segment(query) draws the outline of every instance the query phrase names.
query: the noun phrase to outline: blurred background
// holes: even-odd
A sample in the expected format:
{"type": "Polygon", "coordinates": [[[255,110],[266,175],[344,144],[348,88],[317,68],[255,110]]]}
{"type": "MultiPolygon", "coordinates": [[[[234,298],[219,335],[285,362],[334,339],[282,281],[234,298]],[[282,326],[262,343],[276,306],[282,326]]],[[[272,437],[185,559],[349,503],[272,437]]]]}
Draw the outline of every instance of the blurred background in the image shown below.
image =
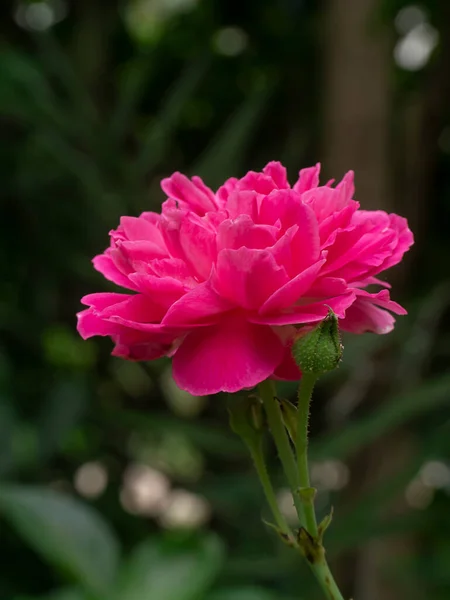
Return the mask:
{"type": "MultiPolygon", "coordinates": [[[[335,520],[326,537],[333,568],[346,596],[359,600],[442,600],[450,598],[450,282],[449,278],[450,174],[450,2],[430,0],[415,5],[405,0],[215,0],[42,0],[1,2],[0,78],[2,211],[0,242],[0,599],[9,600],[319,600],[322,596],[306,568],[260,521],[269,515],[243,444],[229,431],[225,398],[194,398],[175,388],[167,361],[141,365],[109,357],[110,340],[81,341],[74,328],[82,294],[109,289],[89,260],[108,245],[108,233],[122,215],[160,209],[159,179],[176,170],[203,176],[210,187],[275,159],[285,162],[293,182],[299,169],[321,160],[325,177],[340,177],[350,168],[356,171],[357,198],[364,208],[392,210],[408,217],[417,241],[403,265],[389,273],[395,298],[410,310],[390,336],[346,337],[343,367],[320,382],[314,401],[311,428],[312,476],[321,516],[334,506],[335,520]]],[[[292,513],[273,449],[268,445],[269,460],[283,510],[292,513]]],[[[284,383],[279,394],[292,398],[296,387],[284,383]]]]}

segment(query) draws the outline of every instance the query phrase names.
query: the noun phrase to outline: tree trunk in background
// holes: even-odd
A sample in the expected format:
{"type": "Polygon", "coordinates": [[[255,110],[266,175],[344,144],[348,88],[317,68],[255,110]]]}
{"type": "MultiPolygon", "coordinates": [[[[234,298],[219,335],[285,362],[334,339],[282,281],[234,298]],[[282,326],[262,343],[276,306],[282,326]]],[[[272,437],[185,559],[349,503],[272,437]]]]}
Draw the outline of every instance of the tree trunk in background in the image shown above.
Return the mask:
{"type": "Polygon", "coordinates": [[[324,14],[326,31],[324,37],[327,45],[325,49],[324,122],[323,142],[324,170],[327,176],[338,178],[350,169],[356,170],[357,198],[365,209],[390,208],[388,177],[388,146],[390,97],[389,74],[390,46],[388,37],[375,22],[376,10],[379,5],[379,0],[329,0],[324,14]]]}
{"type": "MultiPolygon", "coordinates": [[[[326,177],[340,178],[349,168],[356,172],[356,198],[364,209],[395,210],[389,167],[391,159],[389,152],[391,95],[390,82],[391,47],[389,36],[376,19],[380,0],[329,0],[325,14],[324,95],[323,165],[326,177]]],[[[396,600],[404,596],[386,572],[410,546],[410,540],[395,540],[382,538],[364,544],[353,559],[341,565],[341,579],[354,590],[354,600],[396,600]]],[[[394,436],[379,441],[351,464],[352,476],[348,497],[353,499],[361,492],[403,469],[405,456],[408,452],[408,439],[398,431],[394,436]]],[[[381,386],[375,393],[372,388],[369,400],[376,405],[386,392],[381,386]]],[[[384,367],[373,357],[377,371],[384,367]]]]}

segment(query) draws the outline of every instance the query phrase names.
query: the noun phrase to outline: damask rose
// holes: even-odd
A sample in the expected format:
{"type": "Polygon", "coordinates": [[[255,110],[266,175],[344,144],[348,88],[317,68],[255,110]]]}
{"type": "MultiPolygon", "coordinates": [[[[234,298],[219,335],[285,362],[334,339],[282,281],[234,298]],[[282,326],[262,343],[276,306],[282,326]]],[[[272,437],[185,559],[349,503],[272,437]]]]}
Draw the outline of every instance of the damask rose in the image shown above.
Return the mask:
{"type": "Polygon", "coordinates": [[[354,198],[353,172],[349,172],[338,185],[319,185],[320,165],[302,170],[296,183],[290,187],[285,169],[279,162],[270,162],[261,173],[249,172],[242,179],[230,178],[215,193],[198,177],[188,178],[178,172],[161,182],[168,199],[163,203],[161,214],[146,211],[138,217],[122,217],[119,227],[110,233],[110,248],[93,259],[94,267],[108,279],[128,291],[124,293],[96,293],[85,296],[81,302],[89,307],[78,314],[78,330],[85,339],[97,335],[111,337],[115,345],[113,355],[128,359],[146,361],[166,356],[172,357],[174,379],[180,387],[198,396],[222,391],[233,392],[254,386],[268,378],[297,380],[301,375],[291,356],[291,344],[300,327],[322,321],[331,310],[338,316],[340,329],[356,333],[370,332],[385,334],[392,330],[395,320],[392,314],[406,314],[405,310],[390,298],[388,284],[377,278],[380,273],[398,263],[414,241],[405,218],[381,211],[362,211],[354,198]],[[368,286],[378,286],[382,291],[368,291],[368,286]]]}

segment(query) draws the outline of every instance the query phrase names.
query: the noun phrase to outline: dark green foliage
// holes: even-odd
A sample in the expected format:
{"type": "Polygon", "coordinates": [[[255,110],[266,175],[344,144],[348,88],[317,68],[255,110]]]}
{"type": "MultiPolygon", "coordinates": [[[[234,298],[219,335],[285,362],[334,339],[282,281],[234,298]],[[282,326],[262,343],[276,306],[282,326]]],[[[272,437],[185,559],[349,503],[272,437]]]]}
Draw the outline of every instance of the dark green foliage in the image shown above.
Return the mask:
{"type": "MultiPolygon", "coordinates": [[[[165,360],[146,366],[110,358],[110,340],[81,341],[74,328],[82,294],[113,288],[91,268],[90,259],[106,247],[108,230],[116,226],[120,216],[158,208],[163,196],[158,187],[160,178],[175,170],[201,174],[211,186],[278,157],[289,167],[291,179],[300,167],[314,163],[320,153],[323,59],[320,3],[309,1],[187,2],[185,10],[168,12],[169,1],[152,2],[151,18],[129,16],[133,2],[68,1],[66,17],[43,32],[22,29],[13,18],[18,3],[4,3],[0,9],[4,31],[0,54],[0,110],[2,115],[0,261],[1,284],[0,313],[0,600],[313,600],[319,597],[314,583],[299,561],[260,521],[266,514],[261,491],[242,442],[229,430],[225,398],[213,398],[205,404],[174,389],[165,360]],[[124,477],[135,462],[167,474],[171,488],[187,490],[209,501],[210,520],[196,531],[173,530],[161,517],[136,515],[123,499],[124,477]],[[106,489],[95,498],[82,498],[73,485],[82,464],[99,462],[109,474],[106,489]],[[246,47],[235,57],[218,52],[217,32],[234,25],[246,33],[246,47]]],[[[340,492],[325,485],[317,495],[322,518],[336,504],[335,518],[326,535],[330,558],[350,556],[372,539],[391,539],[393,532],[408,539],[410,553],[389,564],[389,575],[407,598],[443,600],[450,596],[449,481],[418,486],[428,497],[421,510],[410,505],[398,512],[384,510],[387,504],[402,498],[425,464],[450,465],[449,292],[447,277],[450,155],[436,135],[422,153],[434,152],[435,162],[420,215],[424,227],[408,267],[410,275],[403,287],[403,302],[410,312],[391,336],[344,337],[345,356],[339,370],[321,379],[313,401],[311,455],[317,466],[331,460],[350,470],[350,483],[340,492]],[[400,471],[380,481],[372,477],[366,451],[380,440],[406,433],[411,441],[400,471]]],[[[392,68],[397,120],[413,94],[425,94],[434,73],[434,58],[424,72],[406,75],[392,68]]],[[[449,27],[446,2],[426,2],[431,21],[443,36],[449,27]]],[[[404,2],[383,0],[375,18],[390,25],[404,2]]],[[[435,115],[443,132],[450,126],[447,104],[435,115]]],[[[274,453],[270,447],[270,469],[277,487],[282,480],[274,453]]],[[[352,562],[349,573],[341,569],[351,595],[357,562],[352,562]]],[[[295,385],[280,383],[279,396],[295,398],[295,385]]],[[[388,443],[381,451],[377,465],[391,462],[388,443]]],[[[407,212],[408,198],[399,199],[399,212],[407,212]]]]}

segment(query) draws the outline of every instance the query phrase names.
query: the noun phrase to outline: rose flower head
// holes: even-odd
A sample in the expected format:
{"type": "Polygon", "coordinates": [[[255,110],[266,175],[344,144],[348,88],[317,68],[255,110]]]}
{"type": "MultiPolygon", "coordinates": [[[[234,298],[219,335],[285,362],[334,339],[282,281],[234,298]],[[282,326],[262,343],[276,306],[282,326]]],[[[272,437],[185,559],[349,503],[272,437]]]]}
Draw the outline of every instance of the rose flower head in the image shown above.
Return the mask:
{"type": "Polygon", "coordinates": [[[126,359],[146,361],[166,356],[172,357],[174,378],[179,387],[196,395],[232,392],[252,387],[268,378],[298,380],[301,375],[291,356],[291,345],[299,327],[323,321],[331,310],[338,316],[340,329],[355,333],[372,332],[382,334],[392,331],[395,320],[392,314],[406,314],[405,310],[390,298],[388,284],[376,278],[379,274],[400,261],[414,241],[405,218],[381,211],[361,210],[354,198],[353,172],[349,171],[338,185],[319,185],[320,165],[302,170],[296,183],[290,187],[284,166],[272,161],[259,173],[250,171],[242,179],[230,178],[215,193],[198,177],[189,178],[177,172],[162,181],[162,188],[168,198],[163,204],[161,214],[146,211],[138,217],[122,217],[118,228],[110,232],[110,247],[93,259],[94,267],[109,280],[125,289],[127,293],[95,293],[85,296],[81,302],[89,307],[78,314],[78,330],[84,339],[97,335],[110,336],[115,345],[112,354],[126,359]],[[367,292],[368,285],[378,285],[382,291],[367,292]]]}

